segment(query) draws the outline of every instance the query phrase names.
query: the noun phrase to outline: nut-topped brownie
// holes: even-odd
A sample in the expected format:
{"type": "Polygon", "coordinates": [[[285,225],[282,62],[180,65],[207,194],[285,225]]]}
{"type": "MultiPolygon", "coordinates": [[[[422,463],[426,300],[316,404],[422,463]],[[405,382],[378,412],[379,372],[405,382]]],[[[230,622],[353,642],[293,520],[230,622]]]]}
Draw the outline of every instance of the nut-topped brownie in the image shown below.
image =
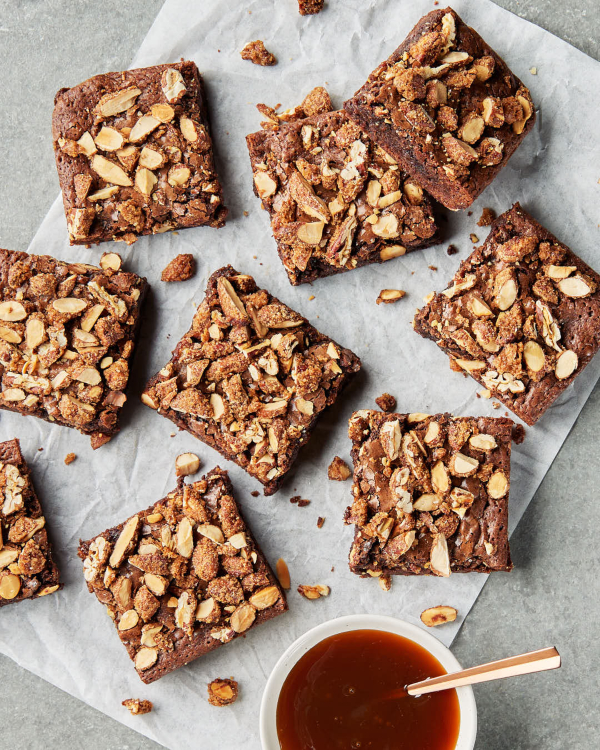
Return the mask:
{"type": "Polygon", "coordinates": [[[125,391],[129,378],[129,368],[140,318],[140,311],[147,284],[145,279],[120,269],[121,259],[116,253],[110,253],[104,268],[78,263],[61,262],[49,256],[40,256],[0,249],[0,408],[40,418],[77,429],[90,437],[94,449],[105,443],[118,431],[118,415],[126,399],[125,391]]]}
{"type": "Polygon", "coordinates": [[[397,50],[373,71],[364,85],[344,106],[350,117],[381,147],[442,204],[453,210],[465,208],[489,185],[533,126],[536,116],[529,91],[494,50],[450,8],[432,11],[420,20],[397,50]]]}
{"type": "Polygon", "coordinates": [[[430,200],[418,183],[399,168],[396,160],[377,146],[348,117],[344,111],[333,111],[326,89],[318,88],[308,96],[302,106],[281,115],[261,105],[261,112],[267,116],[262,131],[247,136],[254,181],[254,189],[271,218],[271,224],[278,251],[291,283],[295,285],[403,255],[408,251],[430,246],[438,240],[438,231],[430,200]],[[305,118],[307,108],[313,114],[305,118]]]}
{"type": "Polygon", "coordinates": [[[203,82],[195,63],[186,61],[177,63],[96,76],[72,88],[60,90],[56,95],[52,123],[53,139],[57,166],[71,244],[87,244],[110,240],[122,240],[130,244],[139,236],[204,225],[223,227],[227,213],[223,205],[221,189],[214,162],[203,82]]]}
{"type": "Polygon", "coordinates": [[[80,544],[78,554],[84,560],[83,569],[88,588],[107,609],[141,679],[149,683],[228,642],[287,610],[285,595],[239,511],[227,473],[217,467],[200,480],[189,484],[181,477],[176,489],[150,508],[131,517],[124,523],[80,544]]]}
{"type": "Polygon", "coordinates": [[[355,525],[355,535],[350,554],[350,570],[362,576],[416,575],[429,574],[447,577],[453,572],[511,571],[508,535],[508,499],[509,495],[511,440],[514,423],[510,419],[482,417],[454,417],[448,414],[398,414],[364,410],[353,413],[349,423],[354,469],[353,504],[346,510],[345,523],[355,525]]]}
{"type": "Polygon", "coordinates": [[[227,266],[213,273],[208,281],[205,298],[198,308],[190,329],[178,344],[169,363],[148,383],[142,397],[143,402],[221,453],[263,483],[266,496],[275,493],[302,446],[307,442],[322,411],[335,402],[343,386],[361,368],[358,357],[315,329],[306,319],[258,286],[253,278],[227,266]]]}
{"type": "Polygon", "coordinates": [[[486,242],[462,262],[449,287],[431,298],[414,319],[415,331],[436,342],[450,357],[452,369],[467,372],[529,425],[534,424],[589,362],[600,346],[600,276],[555,237],[524,211],[518,203],[494,221],[486,242]]]}
{"type": "Polygon", "coordinates": [[[18,438],[0,443],[0,607],[29,598],[37,598],[53,593],[62,587],[57,566],[53,559],[51,547],[45,526],[45,518],[34,488],[30,471],[21,451],[18,438]]]}

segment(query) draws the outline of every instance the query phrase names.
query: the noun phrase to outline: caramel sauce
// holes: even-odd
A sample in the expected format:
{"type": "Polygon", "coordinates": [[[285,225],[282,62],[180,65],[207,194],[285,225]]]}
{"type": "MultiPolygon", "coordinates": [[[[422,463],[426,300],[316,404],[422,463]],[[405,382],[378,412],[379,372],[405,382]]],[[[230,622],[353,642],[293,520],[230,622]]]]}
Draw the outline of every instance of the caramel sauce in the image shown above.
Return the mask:
{"type": "Polygon", "coordinates": [[[412,698],[403,689],[407,684],[447,673],[441,664],[426,650],[409,639],[388,632],[373,630],[356,630],[329,637],[312,648],[296,663],[283,684],[277,704],[276,725],[281,750],[454,750],[459,732],[460,712],[458,699],[455,689],[412,698]]]}

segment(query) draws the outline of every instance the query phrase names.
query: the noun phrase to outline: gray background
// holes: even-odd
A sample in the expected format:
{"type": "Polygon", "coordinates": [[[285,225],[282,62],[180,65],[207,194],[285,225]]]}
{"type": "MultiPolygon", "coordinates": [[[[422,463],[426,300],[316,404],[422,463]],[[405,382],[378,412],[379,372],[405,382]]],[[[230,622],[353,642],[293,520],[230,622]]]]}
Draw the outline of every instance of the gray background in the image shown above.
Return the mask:
{"type": "MultiPolygon", "coordinates": [[[[548,645],[557,645],[565,664],[559,672],[480,686],[476,690],[480,727],[476,750],[598,748],[596,715],[600,712],[599,642],[596,636],[600,605],[594,562],[599,563],[597,530],[600,526],[600,505],[596,500],[599,445],[600,390],[597,386],[510,542],[516,570],[509,576],[491,576],[452,649],[464,666],[548,645]]],[[[126,68],[162,5],[162,0],[104,0],[100,3],[83,0],[0,0],[0,165],[0,246],[24,251],[59,190],[49,134],[53,95],[63,85],[72,85],[96,73],[126,68]]],[[[144,750],[161,747],[57,689],[0,655],[1,746],[14,750],[50,748],[108,750],[144,750]]],[[[598,0],[575,0],[567,5],[563,0],[501,0],[498,4],[556,34],[593,57],[600,59],[600,12],[598,0]]]]}

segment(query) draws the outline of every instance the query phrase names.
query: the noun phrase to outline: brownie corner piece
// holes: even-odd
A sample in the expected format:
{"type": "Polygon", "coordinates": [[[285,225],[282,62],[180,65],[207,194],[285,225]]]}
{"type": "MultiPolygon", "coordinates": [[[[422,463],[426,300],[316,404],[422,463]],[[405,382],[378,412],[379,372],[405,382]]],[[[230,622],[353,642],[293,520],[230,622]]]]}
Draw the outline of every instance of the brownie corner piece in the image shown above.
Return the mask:
{"type": "Polygon", "coordinates": [[[465,209],[492,181],[534,125],[536,115],[529,90],[511,71],[499,55],[450,8],[434,10],[422,18],[392,55],[372,72],[367,81],[344,106],[350,117],[384,149],[435,198],[451,210],[465,209]]]}
{"type": "Polygon", "coordinates": [[[78,555],[83,561],[83,572],[88,588],[107,609],[142,681],[149,683],[221,646],[287,610],[285,594],[270,568],[238,508],[227,472],[217,467],[197,481],[189,484],[181,477],[175,490],[146,510],[87,541],[80,541],[78,555]]]}
{"type": "Polygon", "coordinates": [[[415,330],[422,336],[433,340],[450,357],[452,368],[468,373],[527,424],[533,425],[575,379],[596,353],[600,345],[600,276],[516,203],[512,208],[496,219],[484,244],[462,262],[449,287],[434,296],[417,314],[414,321],[415,330]]]}
{"type": "Polygon", "coordinates": [[[349,425],[354,466],[353,503],[346,511],[345,523],[355,525],[355,534],[350,553],[350,570],[360,576],[418,575],[429,574],[446,577],[455,572],[511,571],[508,535],[508,502],[510,482],[510,457],[514,423],[508,418],[474,417],[454,417],[448,414],[394,414],[364,410],[352,414],[349,425]]]}
{"type": "Polygon", "coordinates": [[[439,238],[438,227],[430,199],[418,183],[399,168],[396,160],[377,146],[342,110],[332,111],[329,96],[324,88],[319,87],[309,94],[301,105],[279,115],[262,104],[258,108],[267,117],[262,130],[247,136],[255,192],[268,212],[279,255],[291,284],[296,285],[403,255],[407,252],[435,244],[439,238]]]}
{"type": "Polygon", "coordinates": [[[93,449],[103,445],[119,430],[118,419],[126,397],[130,366],[141,316],[141,307],[147,286],[146,279],[120,269],[121,259],[115,252],[111,254],[111,267],[99,268],[81,263],[66,263],[50,257],[0,249],[0,408],[74,428],[90,437],[93,449]]]}
{"type": "Polygon", "coordinates": [[[177,345],[169,362],[148,383],[142,396],[142,401],[240,466],[263,484],[266,496],[276,492],[303,445],[308,441],[321,413],[335,402],[348,379],[361,368],[358,356],[318,331],[302,316],[259,287],[251,276],[239,273],[229,265],[213,273],[208,280],[205,298],[196,311],[190,329],[177,345]]]}
{"type": "Polygon", "coordinates": [[[0,607],[19,601],[46,596],[62,588],[59,578],[59,570],[53,558],[42,509],[34,488],[30,471],[21,451],[18,438],[0,443],[0,542],[0,607]]]}
{"type": "Polygon", "coordinates": [[[121,240],[131,245],[139,236],[204,225],[222,227],[227,213],[222,201],[222,192],[215,166],[203,82],[194,62],[183,61],[140,69],[97,75],[72,88],[61,89],[56,95],[52,121],[54,151],[71,244],[90,244],[110,240],[121,240]]]}

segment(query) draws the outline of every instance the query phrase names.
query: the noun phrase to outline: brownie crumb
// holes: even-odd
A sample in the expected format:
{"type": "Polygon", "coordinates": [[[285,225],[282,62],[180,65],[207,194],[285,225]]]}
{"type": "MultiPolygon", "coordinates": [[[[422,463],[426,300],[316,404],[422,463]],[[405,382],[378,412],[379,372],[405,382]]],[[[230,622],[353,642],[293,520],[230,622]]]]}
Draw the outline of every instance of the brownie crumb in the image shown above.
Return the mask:
{"type": "Polygon", "coordinates": [[[309,117],[327,113],[333,111],[333,105],[329,93],[324,87],[318,86],[311,90],[303,100],[300,107],[305,116],[309,117]]]}
{"type": "Polygon", "coordinates": [[[302,499],[300,495],[297,495],[290,498],[290,503],[299,505],[297,506],[300,507],[305,507],[310,504],[310,500],[306,499],[302,499]]]}
{"type": "Polygon", "coordinates": [[[336,481],[344,481],[349,478],[352,472],[346,462],[338,456],[335,456],[328,468],[328,479],[336,481]]]}
{"type": "Polygon", "coordinates": [[[149,700],[131,699],[127,699],[122,702],[122,705],[128,709],[132,715],[139,715],[146,714],[152,711],[153,707],[153,703],[149,700]]]}
{"type": "Polygon", "coordinates": [[[380,587],[383,591],[391,591],[392,582],[391,575],[387,574],[382,574],[378,579],[378,583],[380,587]]]}
{"type": "Polygon", "coordinates": [[[179,254],[166,266],[161,275],[162,282],[176,282],[185,281],[191,278],[195,272],[195,261],[193,255],[189,254],[179,254]]]}
{"type": "Polygon", "coordinates": [[[249,493],[254,497],[258,497],[260,495],[259,491],[256,491],[256,490],[249,493]]]}
{"type": "Polygon", "coordinates": [[[402,290],[392,289],[382,289],[376,301],[378,305],[382,303],[389,304],[395,303],[401,299],[405,296],[406,292],[402,290]]]}
{"type": "Polygon", "coordinates": [[[469,210],[467,213],[468,216],[471,216],[473,213],[473,211],[469,210]]]}
{"type": "Polygon", "coordinates": [[[395,397],[388,393],[383,393],[381,396],[375,399],[376,403],[382,411],[387,412],[391,412],[395,409],[397,402],[395,397]]]}
{"type": "Polygon", "coordinates": [[[320,530],[323,526],[325,521],[325,518],[319,516],[317,520],[317,526],[320,530]]]}
{"type": "Polygon", "coordinates": [[[211,705],[219,707],[229,705],[235,702],[238,696],[238,682],[232,679],[222,679],[218,678],[208,683],[208,700],[211,705]]]}
{"type": "Polygon", "coordinates": [[[450,244],[447,249],[447,254],[450,256],[457,254],[459,251],[457,247],[453,244],[450,244]]]}
{"type": "Polygon", "coordinates": [[[492,408],[497,409],[499,409],[501,406],[500,402],[494,401],[492,403],[492,408]]]}
{"type": "Polygon", "coordinates": [[[76,458],[76,454],[71,452],[67,454],[63,462],[67,465],[71,464],[76,458]]]}
{"type": "Polygon", "coordinates": [[[241,54],[242,59],[251,61],[253,63],[262,66],[274,66],[277,62],[276,57],[266,49],[262,40],[256,40],[245,45],[240,54],[241,54]]]}
{"type": "Polygon", "coordinates": [[[323,9],[324,5],[324,0],[298,0],[299,10],[300,15],[313,15],[319,13],[323,9]]]}
{"type": "Polygon", "coordinates": [[[473,233],[471,233],[470,236],[471,241],[475,244],[480,241],[477,235],[473,233]]]}
{"type": "Polygon", "coordinates": [[[513,427],[512,434],[512,439],[515,444],[520,444],[524,441],[526,434],[525,428],[521,425],[517,424],[513,427]]]}
{"type": "Polygon", "coordinates": [[[486,227],[491,225],[496,218],[494,210],[488,207],[484,207],[481,216],[476,224],[481,227],[486,227]]]}

